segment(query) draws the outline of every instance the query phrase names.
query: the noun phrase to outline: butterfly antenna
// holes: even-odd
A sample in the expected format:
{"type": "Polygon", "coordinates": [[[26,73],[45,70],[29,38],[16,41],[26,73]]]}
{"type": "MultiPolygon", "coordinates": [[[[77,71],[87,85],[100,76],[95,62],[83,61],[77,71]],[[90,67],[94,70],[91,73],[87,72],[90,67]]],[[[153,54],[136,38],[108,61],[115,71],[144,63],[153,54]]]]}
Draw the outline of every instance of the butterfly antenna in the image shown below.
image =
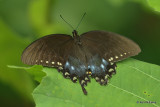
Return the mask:
{"type": "Polygon", "coordinates": [[[66,21],[62,16],[61,14],[60,16],[70,27],[74,30],[73,26],[66,21]]]}
{"type": "Polygon", "coordinates": [[[77,30],[83,19],[86,14],[86,12],[85,12],[82,17],[75,30],[77,30]]]}

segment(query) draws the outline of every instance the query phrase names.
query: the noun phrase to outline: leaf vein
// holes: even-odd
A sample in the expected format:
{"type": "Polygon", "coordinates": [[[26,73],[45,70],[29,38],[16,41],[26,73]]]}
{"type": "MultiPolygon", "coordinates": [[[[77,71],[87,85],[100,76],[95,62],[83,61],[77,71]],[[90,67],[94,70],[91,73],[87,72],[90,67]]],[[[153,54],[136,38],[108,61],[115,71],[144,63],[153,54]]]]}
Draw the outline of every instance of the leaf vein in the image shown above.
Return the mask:
{"type": "Polygon", "coordinates": [[[134,69],[138,71],[151,78],[159,82],[160,82],[160,80],[154,77],[153,76],[146,73],[139,69],[132,66],[127,66],[134,69]]]}
{"type": "MultiPolygon", "coordinates": [[[[137,97],[143,100],[148,101],[150,101],[146,99],[135,94],[131,92],[121,88],[110,83],[107,85],[111,85],[113,87],[123,91],[137,97]]],[[[160,107],[160,106],[156,105],[158,104],[150,103],[157,107],[160,107]]]]}

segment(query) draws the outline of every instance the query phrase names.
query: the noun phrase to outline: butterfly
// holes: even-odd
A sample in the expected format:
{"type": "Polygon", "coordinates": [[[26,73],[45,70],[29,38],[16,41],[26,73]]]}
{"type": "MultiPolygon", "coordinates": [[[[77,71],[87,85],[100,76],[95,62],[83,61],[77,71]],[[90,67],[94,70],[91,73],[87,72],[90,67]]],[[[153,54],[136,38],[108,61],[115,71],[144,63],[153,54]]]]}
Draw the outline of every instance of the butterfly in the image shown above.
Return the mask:
{"type": "Polygon", "coordinates": [[[141,50],[139,46],[136,43],[129,39],[125,37],[115,33],[104,31],[97,30],[84,33],[79,36],[76,30],[72,31],[73,36],[68,35],[64,34],[52,34],[41,38],[35,41],[28,46],[24,51],[22,55],[22,61],[24,64],[33,65],[41,65],[43,66],[56,68],[59,72],[63,72],[62,73],[65,78],[69,78],[75,83],[78,79],[80,84],[85,95],[87,94],[87,92],[85,88],[84,88],[90,80],[90,77],[95,79],[96,81],[102,85],[107,85],[108,81],[112,76],[112,75],[116,73],[116,62],[120,61],[129,57],[137,55],[141,50]]]}
{"type": "MultiPolygon", "coordinates": [[[[79,79],[79,82],[82,88],[84,94],[87,95],[87,92],[85,88],[85,87],[89,81],[90,83],[90,77],[95,79],[101,85],[105,85],[109,82],[108,81],[112,76],[112,75],[116,73],[116,62],[120,61],[129,57],[134,56],[141,52],[140,48],[136,43],[129,39],[125,37],[118,34],[112,32],[96,30],[87,32],[80,35],[78,33],[68,22],[64,20],[62,16],[60,15],[61,18],[72,28],[73,28],[72,36],[64,34],[53,34],[45,36],[33,42],[23,51],[21,59],[24,64],[33,65],[41,65],[47,67],[51,67],[55,68],[60,72],[63,74],[64,78],[68,78],[72,80],[75,84],[79,79]]],[[[77,29],[80,24],[86,13],[85,13],[76,28],[77,29]]]]}

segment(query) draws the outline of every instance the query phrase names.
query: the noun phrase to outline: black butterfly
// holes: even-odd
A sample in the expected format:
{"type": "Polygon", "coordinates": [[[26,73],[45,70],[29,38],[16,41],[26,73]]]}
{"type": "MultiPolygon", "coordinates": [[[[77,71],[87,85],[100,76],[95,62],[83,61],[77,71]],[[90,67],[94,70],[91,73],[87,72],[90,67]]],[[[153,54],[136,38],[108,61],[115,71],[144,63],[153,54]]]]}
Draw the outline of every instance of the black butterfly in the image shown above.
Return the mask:
{"type": "MultiPolygon", "coordinates": [[[[73,36],[68,35],[64,34],[54,34],[43,37],[37,40],[27,47],[24,51],[22,55],[22,62],[26,64],[33,65],[37,64],[38,65],[42,65],[44,66],[57,68],[60,73],[60,70],[65,78],[70,78],[74,83],[78,79],[84,93],[84,94],[88,94],[85,88],[84,87],[89,81],[90,83],[90,76],[93,78],[102,85],[106,85],[108,81],[109,77],[110,79],[112,75],[116,73],[116,66],[115,62],[122,60],[128,57],[136,55],[141,51],[138,45],[132,41],[124,37],[114,33],[103,31],[93,31],[87,32],[79,36],[76,30],[73,30],[73,36]]],[[[76,28],[77,29],[80,24],[86,13],[85,13],[82,18],[81,20],[76,28]]],[[[60,16],[68,25],[74,29],[69,23],[65,21],[61,15],[60,16]]]]}
{"type": "Polygon", "coordinates": [[[73,37],[69,35],[63,34],[54,34],[43,37],[35,41],[25,49],[22,55],[22,62],[29,65],[36,65],[34,64],[57,68],[58,70],[62,72],[65,78],[70,78],[74,83],[78,79],[84,93],[84,94],[88,94],[84,87],[89,81],[90,83],[90,76],[94,78],[98,82],[102,85],[106,85],[108,81],[108,80],[112,75],[116,73],[116,66],[115,62],[122,60],[128,57],[136,55],[141,51],[138,45],[131,40],[129,39],[114,33],[103,31],[93,31],[87,32],[79,36],[76,30],[74,30],[73,33],[73,37]]]}

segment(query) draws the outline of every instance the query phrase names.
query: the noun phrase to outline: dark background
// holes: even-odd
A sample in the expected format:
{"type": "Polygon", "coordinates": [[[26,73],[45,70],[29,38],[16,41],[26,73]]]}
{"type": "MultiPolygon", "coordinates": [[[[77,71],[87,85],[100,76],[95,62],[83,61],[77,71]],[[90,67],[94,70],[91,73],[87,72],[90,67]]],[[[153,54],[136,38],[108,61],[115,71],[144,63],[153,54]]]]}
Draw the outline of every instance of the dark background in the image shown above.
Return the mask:
{"type": "Polygon", "coordinates": [[[76,27],[84,12],[88,13],[85,17],[78,30],[79,34],[92,30],[106,30],[118,33],[127,37],[135,41],[141,47],[142,51],[139,55],[134,57],[139,60],[151,63],[160,65],[160,48],[159,50],[160,42],[160,13],[156,12],[147,4],[147,0],[96,0],[0,0],[0,106],[10,107],[8,106],[17,107],[30,107],[34,106],[34,102],[32,98],[31,93],[36,86],[35,81],[34,82],[29,74],[22,70],[12,69],[7,67],[7,65],[26,66],[20,61],[22,50],[34,40],[40,37],[50,34],[56,33],[60,33],[71,34],[72,30],[59,16],[60,14],[71,24],[76,27]]]}

